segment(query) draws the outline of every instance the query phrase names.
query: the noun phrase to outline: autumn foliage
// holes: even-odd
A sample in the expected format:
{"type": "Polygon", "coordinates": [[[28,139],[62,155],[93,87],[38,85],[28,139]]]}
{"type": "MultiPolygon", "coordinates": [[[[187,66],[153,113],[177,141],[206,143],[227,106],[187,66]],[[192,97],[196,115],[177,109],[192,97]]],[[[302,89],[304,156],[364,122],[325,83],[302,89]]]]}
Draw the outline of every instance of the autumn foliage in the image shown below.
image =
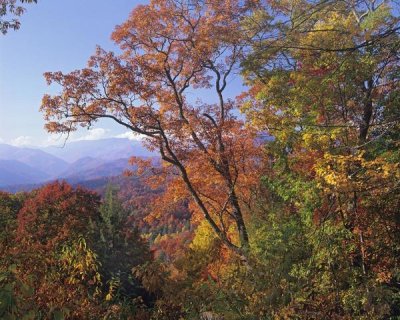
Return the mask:
{"type": "Polygon", "coordinates": [[[132,169],[127,177],[117,177],[101,198],[93,192],[56,182],[27,194],[0,194],[1,231],[0,236],[0,315],[15,319],[25,314],[32,318],[111,319],[398,319],[400,315],[400,218],[399,87],[400,9],[396,1],[202,1],[152,0],[149,4],[137,6],[126,20],[113,31],[112,38],[120,48],[119,54],[98,48],[84,69],[69,72],[45,72],[46,82],[59,88],[59,94],[44,95],[41,106],[48,132],[68,133],[106,118],[141,136],[146,147],[158,153],[159,159],[131,158],[132,169]]]}
{"type": "Polygon", "coordinates": [[[48,122],[46,126],[49,131],[66,133],[76,129],[78,125],[87,126],[102,118],[110,118],[133,132],[144,136],[145,145],[151,150],[158,150],[164,163],[163,170],[169,176],[166,181],[170,186],[168,194],[174,197],[190,196],[193,203],[192,208],[211,225],[214,231],[228,247],[242,255],[247,251],[249,241],[245,220],[244,203],[248,202],[256,186],[261,166],[261,154],[256,138],[256,131],[246,126],[234,113],[238,108],[237,102],[227,95],[230,77],[243,56],[244,44],[241,37],[241,21],[249,14],[254,6],[252,2],[231,1],[195,2],[153,1],[148,5],[142,5],[133,10],[127,21],[116,28],[111,38],[123,49],[120,56],[99,48],[89,60],[87,68],[69,73],[51,72],[45,74],[47,82],[59,84],[63,91],[56,96],[44,95],[41,108],[48,122]],[[210,97],[209,101],[194,100],[190,98],[192,92],[205,91],[210,97]]]}
{"type": "MultiPolygon", "coordinates": [[[[83,319],[96,318],[107,314],[107,305],[101,304],[102,300],[108,301],[115,296],[115,291],[125,289],[128,279],[118,278],[119,272],[128,272],[134,266],[150,259],[146,245],[137,235],[127,235],[127,240],[134,248],[125,247],[123,253],[116,250],[122,244],[116,240],[126,232],[120,225],[113,233],[115,247],[112,255],[106,255],[105,251],[109,243],[103,244],[99,238],[108,239],[99,231],[111,226],[98,211],[106,208],[108,204],[101,204],[99,196],[92,192],[79,188],[75,189],[64,182],[54,182],[20,198],[4,194],[1,198],[3,206],[2,217],[7,217],[7,210],[13,213],[1,233],[2,239],[1,278],[1,316],[7,319],[15,319],[29,315],[29,319],[43,318],[70,319],[83,319]],[[117,261],[122,259],[127,266],[119,264],[110,265],[110,259],[117,261]],[[110,283],[113,278],[118,284],[110,283]]],[[[110,215],[118,214],[115,209],[110,215]]],[[[124,222],[127,217],[120,217],[124,222]]]]}

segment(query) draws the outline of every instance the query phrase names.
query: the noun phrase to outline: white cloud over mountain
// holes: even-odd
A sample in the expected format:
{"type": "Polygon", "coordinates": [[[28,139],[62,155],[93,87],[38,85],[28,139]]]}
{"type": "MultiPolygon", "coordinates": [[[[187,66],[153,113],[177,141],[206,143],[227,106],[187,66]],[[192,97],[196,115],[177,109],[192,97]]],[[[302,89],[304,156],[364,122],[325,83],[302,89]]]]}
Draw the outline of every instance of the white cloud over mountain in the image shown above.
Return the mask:
{"type": "Polygon", "coordinates": [[[89,129],[86,134],[78,138],[70,137],[72,138],[71,141],[93,140],[97,140],[106,138],[107,134],[110,130],[109,129],[99,128],[92,128],[94,129],[89,129]]]}
{"type": "Polygon", "coordinates": [[[16,138],[12,140],[11,140],[10,144],[14,146],[20,147],[23,146],[30,146],[34,145],[34,141],[33,137],[29,136],[20,136],[16,138]]]}
{"type": "Polygon", "coordinates": [[[71,142],[82,141],[92,141],[113,138],[129,139],[131,141],[142,141],[144,135],[137,134],[133,132],[129,131],[119,134],[114,134],[110,129],[104,128],[98,127],[100,128],[92,128],[88,130],[80,130],[76,132],[71,132],[69,135],[65,134],[48,134],[45,140],[40,141],[31,136],[26,135],[17,137],[11,140],[5,140],[0,137],[0,143],[6,143],[18,147],[34,146],[39,147],[59,146],[61,147],[71,142]]]}
{"type": "Polygon", "coordinates": [[[131,131],[128,131],[126,132],[115,136],[115,138],[124,138],[135,141],[141,141],[143,137],[144,136],[135,133],[131,131]]]}

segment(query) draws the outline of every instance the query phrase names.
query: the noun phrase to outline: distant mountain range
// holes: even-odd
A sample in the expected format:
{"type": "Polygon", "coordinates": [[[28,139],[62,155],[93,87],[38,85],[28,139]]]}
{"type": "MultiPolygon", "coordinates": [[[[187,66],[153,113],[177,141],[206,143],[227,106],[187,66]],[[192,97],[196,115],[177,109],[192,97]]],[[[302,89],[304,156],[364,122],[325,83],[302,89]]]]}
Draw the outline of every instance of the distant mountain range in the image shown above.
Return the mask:
{"type": "Polygon", "coordinates": [[[62,147],[33,148],[17,147],[4,144],[0,144],[0,189],[16,191],[29,189],[29,185],[39,185],[49,181],[60,179],[64,179],[74,184],[81,182],[94,180],[119,175],[125,170],[131,168],[128,163],[128,159],[132,156],[145,157],[154,157],[155,155],[144,148],[139,142],[126,139],[114,138],[100,140],[71,142],[62,147]]]}
{"type": "Polygon", "coordinates": [[[7,185],[12,184],[28,184],[39,183],[40,181],[44,181],[48,177],[46,173],[16,160],[0,160],[0,188],[7,185]]]}
{"type": "MultiPolygon", "coordinates": [[[[54,176],[63,171],[69,166],[68,162],[62,159],[45,152],[39,149],[27,148],[21,148],[8,145],[4,144],[0,144],[0,160],[4,160],[17,161],[31,167],[36,169],[40,172],[42,172],[44,176],[49,177],[54,176]]],[[[1,180],[0,183],[1,186],[1,180]]]]}
{"type": "Polygon", "coordinates": [[[89,157],[91,158],[108,161],[124,158],[130,158],[131,156],[146,157],[155,155],[144,148],[139,141],[133,141],[128,139],[118,138],[108,138],[110,139],[92,140],[85,140],[68,143],[63,147],[61,146],[53,146],[41,149],[45,152],[71,163],[83,158],[89,157]]]}

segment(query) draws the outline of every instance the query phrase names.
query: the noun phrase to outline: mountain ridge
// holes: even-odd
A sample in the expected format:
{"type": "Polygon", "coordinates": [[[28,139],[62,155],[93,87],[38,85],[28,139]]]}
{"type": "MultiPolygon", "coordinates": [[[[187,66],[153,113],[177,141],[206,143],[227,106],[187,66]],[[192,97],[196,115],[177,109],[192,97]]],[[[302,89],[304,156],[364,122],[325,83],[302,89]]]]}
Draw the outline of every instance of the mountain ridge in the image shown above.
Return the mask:
{"type": "Polygon", "coordinates": [[[144,158],[155,157],[154,153],[149,152],[142,146],[140,142],[121,138],[112,138],[108,139],[78,141],[67,143],[63,148],[51,147],[40,148],[22,147],[17,147],[5,144],[0,144],[0,160],[5,161],[0,168],[0,189],[17,189],[20,185],[22,190],[28,185],[42,184],[56,180],[66,180],[72,183],[77,182],[121,175],[126,170],[131,168],[128,162],[129,158],[133,155],[144,158]]]}

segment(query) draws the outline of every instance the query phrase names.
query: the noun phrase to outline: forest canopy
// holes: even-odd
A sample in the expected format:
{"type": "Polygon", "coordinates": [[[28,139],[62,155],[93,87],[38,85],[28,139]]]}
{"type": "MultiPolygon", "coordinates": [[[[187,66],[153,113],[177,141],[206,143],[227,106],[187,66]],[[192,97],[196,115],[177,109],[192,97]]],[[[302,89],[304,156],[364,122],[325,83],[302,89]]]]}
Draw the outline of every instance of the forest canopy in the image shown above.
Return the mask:
{"type": "Polygon", "coordinates": [[[98,47],[85,68],[69,72],[51,71],[44,74],[48,84],[60,89],[58,94],[44,94],[41,107],[49,133],[68,133],[106,118],[143,137],[143,143],[150,150],[159,152],[160,165],[145,159],[132,157],[132,173],[147,185],[140,192],[126,183],[118,191],[110,187],[103,199],[92,192],[57,182],[27,194],[1,194],[1,243],[0,314],[13,319],[28,313],[34,319],[242,319],[399,319],[400,315],[400,177],[399,4],[395,1],[295,1],[227,0],[203,1],[153,0],[148,4],[135,7],[127,20],[115,28],[112,38],[120,48],[119,54],[98,47]],[[236,83],[239,74],[243,84],[236,83]]]}

